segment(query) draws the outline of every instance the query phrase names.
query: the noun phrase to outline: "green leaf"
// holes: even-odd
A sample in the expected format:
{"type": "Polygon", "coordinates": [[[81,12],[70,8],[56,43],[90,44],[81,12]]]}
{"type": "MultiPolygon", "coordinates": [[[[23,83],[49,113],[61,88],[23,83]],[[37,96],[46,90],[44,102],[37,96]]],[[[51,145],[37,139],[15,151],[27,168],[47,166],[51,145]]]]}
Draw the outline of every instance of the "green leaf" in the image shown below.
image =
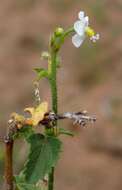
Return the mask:
{"type": "Polygon", "coordinates": [[[38,76],[38,80],[39,80],[44,77],[47,78],[48,78],[48,71],[42,68],[37,68],[33,69],[35,70],[38,76]]]}
{"type": "Polygon", "coordinates": [[[38,187],[34,185],[30,184],[22,183],[18,183],[17,186],[18,190],[44,190],[40,187],[38,187]]]}
{"type": "Polygon", "coordinates": [[[59,158],[59,154],[61,151],[61,142],[55,137],[48,136],[46,137],[40,134],[33,134],[28,140],[28,141],[30,144],[30,151],[29,155],[28,160],[25,165],[25,167],[21,174],[19,175],[23,174],[25,177],[25,181],[30,184],[34,184],[38,182],[38,180],[40,180],[44,178],[44,176],[50,172],[52,167],[53,167],[56,165],[57,161],[59,158]]]}
{"type": "Polygon", "coordinates": [[[23,175],[18,175],[20,176],[14,176],[14,180],[16,185],[16,189],[19,190],[46,190],[46,189],[43,184],[40,185],[39,183],[38,187],[36,183],[36,185],[34,184],[32,184],[26,183],[23,175]]]}
{"type": "Polygon", "coordinates": [[[16,184],[17,188],[15,189],[20,190],[41,190],[41,189],[32,184],[29,184],[25,182],[24,177],[25,176],[22,175],[18,176],[14,176],[14,180],[16,184]]]}
{"type": "Polygon", "coordinates": [[[74,134],[72,132],[63,128],[59,128],[59,134],[64,134],[65,135],[72,136],[73,138],[74,134]]]}
{"type": "Polygon", "coordinates": [[[23,126],[21,129],[20,128],[18,132],[13,135],[13,138],[16,139],[21,138],[25,138],[26,139],[30,137],[28,136],[31,136],[34,132],[33,128],[30,124],[30,127],[28,124],[27,126],[23,126]]]}

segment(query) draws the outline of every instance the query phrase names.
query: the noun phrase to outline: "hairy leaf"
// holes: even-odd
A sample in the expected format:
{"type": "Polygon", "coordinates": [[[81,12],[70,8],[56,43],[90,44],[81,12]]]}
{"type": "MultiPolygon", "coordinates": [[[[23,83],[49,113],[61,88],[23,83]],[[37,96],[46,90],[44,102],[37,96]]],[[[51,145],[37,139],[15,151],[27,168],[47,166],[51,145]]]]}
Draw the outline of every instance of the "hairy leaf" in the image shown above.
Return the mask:
{"type": "Polygon", "coordinates": [[[57,161],[59,157],[59,153],[61,152],[61,143],[56,137],[52,137],[50,136],[46,137],[40,134],[33,134],[28,140],[28,141],[30,144],[30,151],[27,163],[26,162],[25,167],[22,173],[25,177],[25,181],[27,181],[27,183],[31,183],[34,184],[38,182],[38,180],[39,180],[43,179],[45,175],[49,173],[51,170],[51,168],[55,166],[57,161]]]}
{"type": "Polygon", "coordinates": [[[36,187],[36,185],[26,183],[23,175],[18,175],[20,176],[14,176],[14,180],[17,188],[15,189],[20,190],[42,190],[40,188],[36,187]]]}
{"type": "Polygon", "coordinates": [[[18,175],[20,176],[14,176],[14,180],[17,188],[15,189],[18,190],[47,190],[47,185],[45,185],[43,181],[39,181],[39,183],[37,184],[30,184],[25,182],[25,179],[23,175],[18,175]]]}
{"type": "Polygon", "coordinates": [[[24,126],[20,129],[19,130],[18,132],[13,135],[14,140],[15,139],[20,138],[25,138],[26,139],[30,137],[28,136],[31,136],[34,132],[33,128],[31,127],[33,126],[26,125],[28,126],[24,126]]]}
{"type": "Polygon", "coordinates": [[[18,189],[21,190],[44,190],[40,187],[38,187],[35,185],[24,183],[18,183],[17,186],[18,189]]]}

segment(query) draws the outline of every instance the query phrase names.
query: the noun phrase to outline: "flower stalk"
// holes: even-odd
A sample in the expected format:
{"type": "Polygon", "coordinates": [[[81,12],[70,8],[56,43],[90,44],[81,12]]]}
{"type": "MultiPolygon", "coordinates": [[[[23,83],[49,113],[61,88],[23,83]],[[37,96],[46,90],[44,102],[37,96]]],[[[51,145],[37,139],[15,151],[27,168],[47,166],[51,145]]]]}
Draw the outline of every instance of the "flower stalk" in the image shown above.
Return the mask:
{"type": "MultiPolygon", "coordinates": [[[[62,44],[63,44],[65,38],[71,34],[74,30],[73,28],[69,29],[68,30],[64,32],[65,31],[61,28],[57,28],[53,35],[52,36],[50,41],[49,48],[50,55],[48,61],[48,71],[50,87],[51,91],[52,101],[52,110],[57,116],[58,112],[58,100],[57,83],[57,70],[58,66],[57,65],[58,53],[60,49],[62,44]]],[[[54,188],[54,176],[55,168],[53,167],[50,174],[49,173],[48,180],[48,190],[53,190],[54,188]]],[[[57,121],[56,119],[53,123],[53,135],[56,136],[58,135],[58,130],[57,121]]]]}
{"type": "MultiPolygon", "coordinates": [[[[58,97],[57,92],[57,70],[56,63],[57,53],[55,49],[53,47],[53,43],[50,48],[50,52],[51,50],[50,54],[49,67],[48,67],[50,75],[49,79],[51,92],[52,102],[52,109],[55,114],[57,114],[58,110],[58,106],[57,101],[58,98],[57,95],[58,97]]],[[[53,190],[54,188],[54,173],[55,169],[56,168],[52,167],[51,171],[48,176],[48,190],[53,190]]],[[[53,129],[56,129],[55,131],[57,131],[57,126],[57,122],[54,122],[53,125],[53,129]]],[[[53,133],[54,135],[54,132],[53,133]]]]}

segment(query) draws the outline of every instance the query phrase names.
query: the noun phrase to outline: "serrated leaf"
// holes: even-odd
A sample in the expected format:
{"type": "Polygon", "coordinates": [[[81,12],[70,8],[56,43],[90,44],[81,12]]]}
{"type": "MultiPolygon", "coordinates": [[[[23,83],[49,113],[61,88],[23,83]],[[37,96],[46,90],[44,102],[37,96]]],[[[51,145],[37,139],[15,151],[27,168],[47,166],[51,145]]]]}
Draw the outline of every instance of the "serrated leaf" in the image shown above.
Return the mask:
{"type": "Polygon", "coordinates": [[[39,180],[43,179],[45,175],[49,173],[51,170],[51,168],[55,166],[57,161],[59,158],[59,154],[61,151],[61,143],[56,137],[52,137],[50,136],[46,137],[40,134],[33,134],[28,140],[28,141],[30,144],[30,151],[27,163],[26,162],[25,167],[23,171],[22,172],[23,175],[24,173],[25,179],[27,182],[28,183],[34,184],[38,182],[38,180],[39,180]]]}
{"type": "Polygon", "coordinates": [[[70,131],[63,128],[59,128],[59,134],[63,134],[66,135],[74,137],[72,136],[74,136],[73,132],[70,131]]]}
{"type": "Polygon", "coordinates": [[[44,190],[40,187],[36,187],[35,185],[23,183],[18,183],[17,186],[18,189],[21,190],[44,190]]]}
{"type": "Polygon", "coordinates": [[[23,175],[18,175],[20,176],[14,176],[14,181],[16,185],[16,190],[47,190],[47,185],[44,184],[43,181],[39,181],[39,183],[35,185],[36,184],[30,184],[25,182],[25,179],[23,175]]]}
{"type": "Polygon", "coordinates": [[[42,68],[36,68],[33,70],[35,70],[38,76],[38,80],[39,80],[44,77],[48,78],[48,71],[42,68]]]}
{"type": "Polygon", "coordinates": [[[13,135],[14,140],[15,139],[20,138],[25,138],[26,139],[30,137],[28,136],[31,136],[34,132],[33,128],[31,128],[33,127],[28,125],[26,126],[22,126],[24,127],[20,128],[18,132],[13,135]]]}
{"type": "Polygon", "coordinates": [[[17,188],[15,189],[20,190],[41,190],[41,189],[32,184],[30,184],[26,183],[23,175],[19,175],[21,176],[14,176],[14,180],[17,188]]]}

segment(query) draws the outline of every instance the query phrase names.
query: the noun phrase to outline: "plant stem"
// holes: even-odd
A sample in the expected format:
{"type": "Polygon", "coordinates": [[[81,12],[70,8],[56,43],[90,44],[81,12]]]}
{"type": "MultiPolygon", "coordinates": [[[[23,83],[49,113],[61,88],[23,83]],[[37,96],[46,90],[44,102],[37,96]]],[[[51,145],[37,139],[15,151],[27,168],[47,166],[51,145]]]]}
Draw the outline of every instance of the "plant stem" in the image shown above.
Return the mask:
{"type": "Polygon", "coordinates": [[[5,178],[6,190],[13,190],[13,166],[12,161],[13,157],[12,159],[13,151],[13,140],[5,140],[6,151],[5,152],[5,178]]]}
{"type": "Polygon", "coordinates": [[[53,190],[54,188],[54,172],[55,168],[53,166],[51,172],[49,175],[48,189],[49,190],[53,190]]]}
{"type": "Polygon", "coordinates": [[[56,60],[56,56],[57,58],[56,52],[52,52],[51,55],[52,53],[51,58],[51,71],[50,86],[51,90],[52,102],[52,109],[55,114],[57,114],[58,110],[58,106],[57,103],[58,99],[57,94],[57,75],[56,77],[57,73],[56,70],[57,72],[56,60]]]}
{"type": "MultiPolygon", "coordinates": [[[[66,37],[70,35],[74,30],[75,29],[71,28],[66,31],[60,36],[55,36],[55,32],[51,39],[49,50],[50,50],[50,59],[48,61],[48,71],[50,84],[52,100],[52,110],[57,116],[58,112],[58,101],[57,84],[57,59],[58,53],[66,37]]],[[[53,190],[54,186],[54,173],[55,169],[53,166],[50,175],[49,173],[48,180],[48,190],[53,190]]],[[[57,129],[58,131],[57,125],[57,121],[54,121],[53,126],[53,135],[56,136],[57,136],[57,129]]]]}
{"type": "MultiPolygon", "coordinates": [[[[52,102],[52,109],[55,114],[57,114],[58,110],[58,105],[57,103],[58,99],[57,92],[57,82],[56,77],[57,79],[56,73],[57,75],[56,70],[57,70],[56,61],[56,52],[52,51],[51,54],[51,64],[50,62],[51,69],[50,67],[51,71],[50,86],[51,90],[52,102]]],[[[51,173],[50,173],[48,177],[49,177],[48,186],[48,190],[53,190],[54,186],[54,173],[55,169],[56,168],[52,167],[51,173]]],[[[55,128],[53,129],[57,131],[57,121],[56,120],[53,127],[55,128]]]]}

